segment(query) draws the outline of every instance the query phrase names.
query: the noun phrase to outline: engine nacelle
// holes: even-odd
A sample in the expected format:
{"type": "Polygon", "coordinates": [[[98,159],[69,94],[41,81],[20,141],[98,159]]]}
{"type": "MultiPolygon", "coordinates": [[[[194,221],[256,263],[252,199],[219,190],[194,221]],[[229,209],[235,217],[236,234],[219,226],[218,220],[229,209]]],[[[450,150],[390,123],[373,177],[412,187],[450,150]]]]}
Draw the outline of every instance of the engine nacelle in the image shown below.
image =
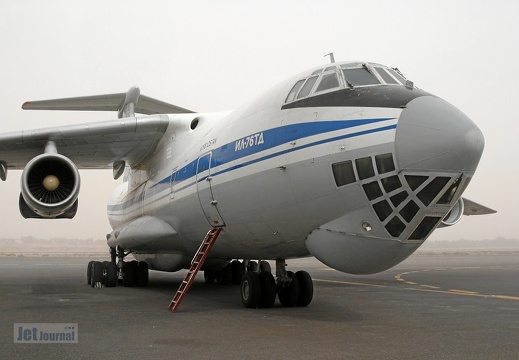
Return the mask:
{"type": "Polygon", "coordinates": [[[460,197],[449,212],[443,219],[439,227],[445,227],[454,225],[458,223],[462,217],[464,212],[464,205],[463,198],[460,197]]]}
{"type": "Polygon", "coordinates": [[[20,212],[26,218],[73,218],[77,210],[77,199],[79,194],[80,184],[80,176],[77,167],[71,160],[64,156],[56,153],[45,153],[34,158],[27,164],[22,174],[21,181],[20,212]]]}

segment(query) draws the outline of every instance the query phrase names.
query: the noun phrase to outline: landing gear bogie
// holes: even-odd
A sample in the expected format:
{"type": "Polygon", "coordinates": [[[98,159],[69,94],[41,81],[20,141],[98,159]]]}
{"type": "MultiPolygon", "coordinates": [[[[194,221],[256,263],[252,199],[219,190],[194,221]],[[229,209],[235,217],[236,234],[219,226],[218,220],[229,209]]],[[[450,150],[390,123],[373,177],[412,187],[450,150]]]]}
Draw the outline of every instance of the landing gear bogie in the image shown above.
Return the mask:
{"type": "Polygon", "coordinates": [[[299,287],[299,293],[297,302],[297,306],[304,307],[308,306],[311,302],[313,298],[313,284],[311,276],[305,271],[298,271],[294,274],[297,278],[299,287]]]}
{"type": "Polygon", "coordinates": [[[243,277],[245,273],[245,269],[244,264],[237,260],[235,260],[231,262],[232,277],[232,284],[235,285],[240,285],[243,277]]]}
{"type": "Polygon", "coordinates": [[[91,285],[91,275],[93,263],[96,261],[90,261],[87,266],[87,284],[90,285],[91,285]]]}
{"type": "Polygon", "coordinates": [[[143,287],[148,285],[149,278],[149,272],[147,263],[134,261],[126,262],[123,261],[124,257],[130,254],[130,252],[125,253],[123,249],[117,248],[110,248],[111,261],[89,261],[87,268],[87,283],[93,287],[115,287],[118,283],[126,287],[137,286],[143,287]]]}
{"type": "Polygon", "coordinates": [[[233,273],[233,269],[230,263],[223,268],[223,269],[218,272],[217,278],[216,278],[218,283],[222,285],[231,285],[232,283],[233,273]]]}
{"type": "Polygon", "coordinates": [[[297,276],[292,272],[288,270],[287,275],[290,279],[290,281],[278,287],[278,296],[280,301],[283,306],[288,307],[292,307],[297,305],[299,297],[300,292],[299,283],[297,276]]]}
{"type": "Polygon", "coordinates": [[[117,283],[117,266],[116,264],[112,262],[108,262],[105,267],[106,275],[105,282],[105,286],[108,287],[115,287],[117,283]]]}
{"type": "Polygon", "coordinates": [[[277,295],[282,306],[289,307],[301,306],[300,307],[308,306],[312,300],[313,296],[313,283],[310,275],[305,271],[299,271],[295,273],[286,270],[286,265],[284,260],[276,260],[276,280],[272,274],[270,264],[266,261],[261,261],[258,263],[254,261],[247,261],[247,271],[242,278],[241,289],[242,302],[246,308],[258,307],[263,308],[268,308],[273,306],[277,295]]]}
{"type": "Polygon", "coordinates": [[[91,265],[91,276],[90,285],[93,287],[101,287],[103,286],[104,278],[104,267],[102,263],[97,261],[94,261],[91,265]]]}
{"type": "Polygon", "coordinates": [[[260,279],[258,273],[247,271],[244,275],[241,284],[241,296],[243,305],[248,308],[255,308],[260,305],[261,297],[261,284],[260,279]]]}
{"type": "Polygon", "coordinates": [[[149,272],[147,263],[143,261],[137,263],[137,273],[136,271],[137,277],[136,282],[137,286],[141,287],[145,287],[148,285],[149,277],[149,272]]]}
{"type": "Polygon", "coordinates": [[[261,294],[260,307],[265,308],[269,308],[273,306],[275,302],[276,298],[276,287],[275,280],[271,272],[266,271],[261,273],[260,271],[259,276],[261,288],[261,294]]]}

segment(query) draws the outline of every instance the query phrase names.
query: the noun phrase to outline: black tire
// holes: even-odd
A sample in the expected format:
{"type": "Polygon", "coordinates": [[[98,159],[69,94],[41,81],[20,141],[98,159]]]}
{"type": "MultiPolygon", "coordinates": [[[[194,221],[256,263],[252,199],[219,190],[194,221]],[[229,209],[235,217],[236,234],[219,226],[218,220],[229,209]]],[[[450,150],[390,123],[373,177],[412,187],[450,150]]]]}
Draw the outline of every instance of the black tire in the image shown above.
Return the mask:
{"type": "Polygon", "coordinates": [[[257,273],[251,272],[246,272],[243,277],[241,283],[241,296],[243,305],[247,308],[255,308],[260,305],[261,297],[261,285],[259,277],[257,273]]]}
{"type": "Polygon", "coordinates": [[[276,297],[276,286],[275,281],[273,275],[269,272],[262,272],[258,274],[261,285],[261,294],[260,307],[264,308],[268,308],[272,307],[275,301],[276,297]]]}
{"type": "Polygon", "coordinates": [[[116,264],[112,262],[108,262],[105,267],[106,271],[105,286],[108,287],[115,287],[117,283],[118,277],[117,275],[118,269],[116,264]]]}
{"type": "Polygon", "coordinates": [[[137,268],[137,262],[125,262],[123,266],[123,286],[126,287],[131,287],[135,286],[136,282],[137,268]]]}
{"type": "Polygon", "coordinates": [[[91,285],[91,278],[92,266],[94,262],[95,261],[90,261],[87,266],[87,284],[90,285],[91,285]]]}
{"type": "Polygon", "coordinates": [[[311,303],[313,296],[313,282],[311,276],[305,271],[299,271],[295,274],[298,280],[299,286],[299,296],[297,304],[299,306],[305,307],[311,303]]]}
{"type": "Polygon", "coordinates": [[[247,271],[252,272],[257,272],[258,270],[258,263],[255,261],[251,261],[253,260],[249,261],[247,267],[247,271]]]}
{"type": "Polygon", "coordinates": [[[219,271],[217,278],[217,282],[222,285],[230,285],[232,282],[232,267],[230,263],[223,268],[223,269],[219,271]]]}
{"type": "Polygon", "coordinates": [[[104,268],[101,262],[97,261],[96,261],[92,264],[91,277],[91,286],[95,288],[98,284],[102,284],[103,282],[103,274],[104,268]]]}
{"type": "Polygon", "coordinates": [[[240,285],[243,277],[245,273],[245,269],[243,264],[239,261],[235,260],[231,262],[232,274],[232,284],[235,285],[240,285]]]}
{"type": "Polygon", "coordinates": [[[145,287],[148,285],[149,279],[149,272],[147,263],[144,261],[140,261],[142,262],[138,262],[137,266],[136,277],[136,282],[137,286],[141,287],[145,287]]]}
{"type": "Polygon", "coordinates": [[[272,273],[270,263],[267,261],[262,260],[261,262],[260,260],[259,267],[261,272],[267,272],[272,273]]]}
{"type": "Polygon", "coordinates": [[[215,282],[216,280],[216,275],[214,271],[208,270],[204,270],[204,279],[207,284],[211,284],[215,282]]]}
{"type": "Polygon", "coordinates": [[[299,297],[299,286],[298,279],[293,272],[288,271],[287,274],[292,280],[288,286],[282,287],[278,290],[278,296],[280,301],[283,306],[288,307],[292,307],[297,305],[299,297]]]}

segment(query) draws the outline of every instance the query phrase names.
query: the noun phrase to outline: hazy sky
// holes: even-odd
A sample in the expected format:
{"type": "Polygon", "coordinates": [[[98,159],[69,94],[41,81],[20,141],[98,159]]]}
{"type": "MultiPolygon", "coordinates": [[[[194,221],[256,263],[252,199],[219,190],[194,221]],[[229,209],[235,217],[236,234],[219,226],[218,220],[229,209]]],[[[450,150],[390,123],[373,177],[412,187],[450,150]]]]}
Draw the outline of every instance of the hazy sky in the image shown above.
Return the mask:
{"type": "MultiPolygon", "coordinates": [[[[305,70],[328,62],[324,55],[333,51],[337,60],[366,60],[397,67],[419,87],[451,102],[471,117],[485,135],[486,147],[477,172],[465,194],[470,199],[498,210],[496,215],[465,218],[455,226],[436,231],[431,239],[492,239],[498,237],[517,237],[516,218],[519,162],[516,158],[518,130],[517,107],[519,76],[519,1],[325,1],[73,1],[3,0],[0,6],[0,61],[1,109],[0,132],[102,120],[116,118],[116,113],[92,113],[21,111],[21,103],[29,100],[123,92],[133,85],[139,86],[143,94],[197,111],[230,110],[288,77],[305,70]]],[[[72,220],[23,220],[18,210],[20,172],[9,172],[7,181],[0,183],[0,237],[48,237],[103,238],[110,229],[106,216],[106,202],[116,184],[110,171],[83,171],[78,215],[72,220]]]]}

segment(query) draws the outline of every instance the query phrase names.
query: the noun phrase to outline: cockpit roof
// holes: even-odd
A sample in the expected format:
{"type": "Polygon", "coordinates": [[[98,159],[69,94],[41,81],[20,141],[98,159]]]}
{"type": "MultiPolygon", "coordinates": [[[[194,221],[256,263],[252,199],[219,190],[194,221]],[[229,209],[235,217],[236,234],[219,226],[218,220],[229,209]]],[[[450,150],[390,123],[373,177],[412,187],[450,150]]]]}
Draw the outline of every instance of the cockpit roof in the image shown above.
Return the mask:
{"type": "Polygon", "coordinates": [[[291,103],[305,98],[345,89],[352,89],[362,87],[389,85],[406,85],[406,79],[397,69],[374,63],[354,61],[346,61],[344,62],[334,63],[319,67],[302,74],[293,86],[285,99],[285,104],[291,103]]]}

